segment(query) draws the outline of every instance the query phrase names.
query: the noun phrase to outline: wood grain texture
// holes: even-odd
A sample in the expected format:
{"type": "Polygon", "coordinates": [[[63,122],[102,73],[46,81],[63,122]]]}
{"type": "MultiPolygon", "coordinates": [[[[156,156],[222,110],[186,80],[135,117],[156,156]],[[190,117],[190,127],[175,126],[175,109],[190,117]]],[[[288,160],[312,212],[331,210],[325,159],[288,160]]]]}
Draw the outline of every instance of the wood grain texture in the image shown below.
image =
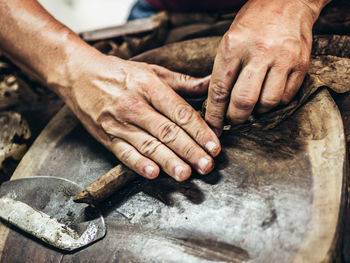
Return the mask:
{"type": "MultiPolygon", "coordinates": [[[[102,208],[107,221],[109,232],[107,238],[86,249],[71,255],[52,250],[2,225],[0,229],[1,235],[7,237],[2,249],[1,262],[10,262],[27,260],[37,262],[50,258],[56,262],[88,261],[94,259],[107,262],[113,259],[123,262],[199,262],[212,261],[241,262],[331,262],[338,247],[340,219],[344,208],[344,177],[345,147],[342,123],[336,107],[326,90],[322,90],[292,116],[272,130],[266,130],[256,127],[248,131],[243,129],[223,135],[223,152],[217,160],[216,170],[205,178],[195,174],[190,181],[179,183],[164,175],[152,182],[141,178],[108,199],[102,208]],[[27,251],[22,247],[31,247],[27,251]]],[[[86,133],[69,110],[64,108],[39,137],[19,166],[13,178],[18,178],[33,175],[53,175],[69,179],[86,186],[116,165],[118,161],[86,133]]],[[[309,93],[301,93],[301,98],[309,96],[322,85],[340,84],[346,86],[346,81],[334,81],[337,71],[323,71],[326,64],[343,69],[343,59],[328,57],[324,59],[318,59],[310,76],[305,83],[309,93]],[[317,77],[325,75],[322,81],[317,77]]]]}
{"type": "MultiPolygon", "coordinates": [[[[7,262],[229,262],[330,262],[336,258],[342,215],[344,208],[345,179],[344,165],[345,159],[344,136],[338,111],[326,90],[311,96],[306,105],[297,110],[311,93],[303,93],[293,112],[293,116],[272,130],[263,131],[258,127],[248,131],[240,128],[223,136],[224,150],[216,161],[218,165],[213,173],[205,177],[194,175],[190,181],[180,184],[163,175],[153,182],[141,178],[106,201],[102,207],[109,229],[108,237],[92,246],[73,254],[64,254],[48,248],[22,233],[11,230],[7,226],[0,224],[0,262],[7,262]]],[[[65,108],[56,117],[39,137],[16,171],[13,178],[19,178],[34,175],[53,175],[71,179],[85,186],[117,164],[117,160],[85,132],[71,112],[65,108]]],[[[99,39],[109,40],[99,46],[106,53],[126,58],[162,44],[209,35],[222,35],[235,14],[220,15],[200,14],[161,14],[159,21],[151,19],[116,28],[85,34],[86,38],[93,42],[99,39]]],[[[209,74],[220,38],[211,38],[187,43],[183,48],[155,50],[143,55],[151,62],[155,57],[171,69],[198,76],[209,74]]],[[[345,60],[322,57],[316,59],[311,68],[313,87],[330,86],[339,92],[346,92],[349,66],[345,60]],[[344,81],[333,82],[340,76],[344,81]]],[[[314,28],[314,32],[349,34],[349,1],[335,1],[324,10],[314,28]]],[[[345,58],[349,56],[349,36],[315,36],[313,47],[313,56],[331,55],[345,58]]],[[[18,103],[16,91],[12,94],[10,104],[18,103]]],[[[343,254],[347,255],[346,246],[343,254]]]]}
{"type": "MultiPolygon", "coordinates": [[[[250,133],[225,134],[222,139],[224,147],[223,153],[216,159],[217,167],[209,176],[194,175],[192,179],[183,183],[178,183],[163,174],[153,182],[140,178],[108,199],[102,207],[107,223],[108,233],[106,238],[90,247],[73,254],[64,254],[47,248],[20,233],[10,230],[2,250],[1,262],[42,262],[47,259],[56,262],[203,262],[330,262],[337,247],[339,222],[343,211],[345,146],[342,122],[338,111],[327,90],[323,90],[289,119],[270,131],[255,130],[250,133]]],[[[117,162],[112,155],[96,142],[79,126],[74,127],[74,117],[65,109],[49,125],[33,146],[33,156],[24,158],[13,178],[18,178],[33,175],[53,175],[69,179],[85,186],[113,167],[117,162]],[[65,131],[65,136],[56,131],[65,131]]],[[[3,234],[6,227],[2,226],[0,233],[3,234]]]]}
{"type": "MultiPolygon", "coordinates": [[[[345,133],[347,144],[348,162],[348,166],[350,162],[350,157],[349,153],[350,149],[350,92],[347,93],[343,94],[332,93],[332,97],[333,97],[341,113],[344,126],[345,133]]],[[[350,263],[350,197],[348,193],[350,192],[349,184],[347,184],[348,189],[347,194],[348,194],[347,199],[347,203],[343,219],[344,223],[342,227],[342,233],[343,237],[342,244],[342,250],[340,254],[344,263],[350,263]]],[[[348,169],[347,174],[347,183],[350,179],[350,174],[348,169]]]]}

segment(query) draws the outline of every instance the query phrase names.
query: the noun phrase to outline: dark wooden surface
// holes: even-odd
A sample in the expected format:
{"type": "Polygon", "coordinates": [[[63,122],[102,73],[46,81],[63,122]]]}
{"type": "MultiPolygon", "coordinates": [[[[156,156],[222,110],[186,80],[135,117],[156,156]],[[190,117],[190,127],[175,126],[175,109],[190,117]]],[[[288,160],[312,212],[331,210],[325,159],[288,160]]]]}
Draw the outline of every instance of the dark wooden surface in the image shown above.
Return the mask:
{"type": "MultiPolygon", "coordinates": [[[[350,162],[350,157],[349,153],[350,147],[350,91],[349,93],[341,94],[332,93],[332,97],[333,97],[341,113],[342,118],[344,125],[345,134],[347,143],[348,161],[348,166],[350,162]]],[[[342,230],[343,238],[342,249],[341,253],[342,261],[345,263],[350,263],[350,210],[349,203],[350,205],[349,193],[349,189],[348,187],[347,195],[347,199],[348,199],[343,221],[344,221],[343,232],[342,230]]],[[[348,172],[347,177],[347,181],[349,182],[350,177],[348,172]]]]}
{"type": "MultiPolygon", "coordinates": [[[[339,243],[339,220],[342,216],[344,194],[343,173],[345,154],[341,120],[336,107],[325,89],[292,117],[273,130],[267,131],[254,130],[249,132],[224,135],[222,139],[225,148],[216,161],[218,167],[208,176],[193,175],[192,179],[183,183],[178,183],[164,175],[153,181],[139,179],[107,200],[102,207],[109,231],[104,239],[89,247],[73,254],[64,254],[49,248],[14,230],[8,231],[5,226],[0,227],[0,234],[4,239],[0,245],[1,262],[223,262],[316,262],[329,262],[334,259],[339,243]]],[[[47,127],[23,160],[13,178],[35,175],[48,175],[66,178],[85,186],[116,165],[117,160],[87,134],[70,113],[66,113],[47,127]]]]}
{"type": "MultiPolygon", "coordinates": [[[[206,177],[195,176],[188,182],[179,184],[164,176],[154,181],[139,180],[111,198],[105,203],[103,210],[108,222],[109,232],[105,239],[89,248],[73,254],[64,254],[46,247],[23,234],[12,230],[8,232],[7,226],[0,225],[0,262],[204,262],[208,261],[253,262],[328,262],[340,255],[345,262],[350,262],[350,213],[347,209],[343,218],[345,185],[341,163],[344,158],[344,150],[338,143],[342,138],[341,128],[330,125],[334,119],[339,124],[336,110],[330,100],[327,108],[315,97],[312,103],[302,109],[293,117],[273,131],[262,132],[256,131],[246,134],[226,135],[223,139],[225,146],[224,152],[217,160],[218,166],[213,174],[206,177]],[[341,254],[338,249],[342,229],[344,234],[341,254]],[[331,243],[322,243],[324,237],[330,239],[331,243]],[[344,217],[345,225],[340,222],[344,217]]],[[[38,175],[53,175],[69,178],[85,186],[116,164],[116,160],[79,127],[72,129],[77,123],[74,117],[67,115],[50,132],[45,134],[39,145],[29,151],[30,160],[25,159],[15,177],[38,175]]],[[[193,17],[186,14],[179,17],[170,16],[168,20],[174,28],[167,38],[163,26],[153,35],[154,23],[129,28],[131,32],[118,28],[120,35],[146,30],[151,32],[151,36],[129,38],[125,58],[131,57],[133,46],[136,53],[164,42],[172,42],[195,37],[222,34],[229,25],[228,20],[216,22],[211,28],[194,26],[189,30],[188,24],[194,24],[193,17]],[[184,18],[192,21],[183,23],[184,18]]],[[[349,0],[336,0],[323,11],[314,29],[315,33],[340,34],[349,35],[349,0]],[[340,9],[338,3],[344,3],[340,9]]],[[[346,135],[350,134],[350,106],[346,96],[334,96],[342,112],[346,135]]],[[[201,15],[197,22],[212,24],[216,21],[210,15],[208,21],[201,15]]],[[[342,45],[334,55],[348,54],[348,46],[342,45]]],[[[42,124],[30,110],[27,118],[32,118],[42,124]]]]}

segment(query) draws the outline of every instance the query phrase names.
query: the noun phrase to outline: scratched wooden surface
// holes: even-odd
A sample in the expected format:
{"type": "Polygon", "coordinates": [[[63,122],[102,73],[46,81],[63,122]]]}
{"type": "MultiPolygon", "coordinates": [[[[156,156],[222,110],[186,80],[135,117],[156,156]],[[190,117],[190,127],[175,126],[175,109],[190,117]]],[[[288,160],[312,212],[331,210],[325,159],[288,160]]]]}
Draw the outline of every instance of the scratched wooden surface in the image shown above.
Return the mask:
{"type": "MultiPolygon", "coordinates": [[[[0,229],[0,244],[1,262],[192,262],[332,262],[339,249],[339,233],[344,205],[345,187],[344,180],[345,146],[342,122],[338,109],[327,91],[323,90],[315,96],[292,117],[273,130],[265,131],[254,130],[247,133],[226,134],[222,138],[224,149],[216,161],[217,166],[214,172],[207,176],[194,175],[190,181],[179,183],[164,175],[153,181],[146,181],[141,178],[107,200],[101,208],[106,219],[108,232],[105,238],[90,247],[72,254],[66,254],[53,250],[21,233],[2,225],[0,229]]],[[[13,178],[46,175],[67,178],[85,186],[113,167],[118,161],[87,134],[68,110],[63,110],[48,126],[39,137],[16,170],[13,178]]]]}
{"type": "MultiPolygon", "coordinates": [[[[190,181],[180,184],[163,175],[155,181],[138,180],[106,201],[102,209],[107,221],[108,233],[105,239],[88,248],[72,254],[66,254],[53,250],[23,234],[0,224],[0,262],[7,262],[304,262],[330,262],[341,258],[346,262],[350,262],[350,214],[347,209],[343,218],[345,203],[345,149],[343,127],[337,108],[326,91],[322,91],[292,117],[272,131],[228,134],[223,137],[224,150],[218,159],[216,169],[212,174],[205,177],[194,175],[190,181]],[[340,236],[343,229],[344,237],[340,236]]],[[[69,111],[63,110],[47,127],[27,154],[14,174],[13,179],[28,176],[53,175],[71,179],[85,186],[118,163],[115,159],[86,133],[69,111]]],[[[201,25],[191,26],[193,17],[185,16],[167,18],[173,26],[183,24],[182,29],[174,28],[166,38],[162,29],[154,32],[150,42],[127,38],[132,45],[138,44],[137,52],[159,43],[159,38],[168,43],[199,36],[220,35],[226,30],[232,16],[223,17],[224,21],[215,22],[210,15],[204,21],[201,13],[200,21],[214,26],[201,25]]],[[[314,33],[349,34],[349,1],[340,0],[333,2],[323,13],[314,28],[314,33]],[[336,3],[343,3],[345,8],[339,8],[336,3]]],[[[335,98],[342,111],[346,134],[350,134],[350,116],[349,103],[341,97],[335,98]]],[[[343,45],[335,55],[348,57],[348,49],[343,45]]],[[[132,53],[128,48],[125,52],[117,51],[129,58],[132,53]]],[[[159,24],[165,24],[160,16],[159,24]]]]}
{"type": "MultiPolygon", "coordinates": [[[[343,121],[345,134],[347,143],[348,161],[348,166],[350,162],[350,157],[349,153],[350,147],[350,92],[349,92],[345,94],[340,94],[332,93],[332,96],[340,110],[343,121]]],[[[344,223],[342,231],[342,250],[340,255],[339,255],[342,259],[342,263],[350,263],[350,209],[349,205],[350,203],[349,190],[350,190],[348,185],[347,198],[347,206],[346,206],[343,219],[344,223]]],[[[350,178],[349,175],[349,170],[347,176],[348,183],[350,178]]]]}

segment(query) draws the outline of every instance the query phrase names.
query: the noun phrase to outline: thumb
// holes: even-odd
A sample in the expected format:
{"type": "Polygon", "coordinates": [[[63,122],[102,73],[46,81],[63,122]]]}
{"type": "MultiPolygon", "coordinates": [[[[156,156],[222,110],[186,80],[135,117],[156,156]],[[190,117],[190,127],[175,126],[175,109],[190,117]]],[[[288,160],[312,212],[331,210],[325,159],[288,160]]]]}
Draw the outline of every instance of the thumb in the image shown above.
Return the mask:
{"type": "Polygon", "coordinates": [[[202,78],[198,78],[194,77],[184,74],[176,72],[171,71],[163,67],[156,65],[150,65],[152,69],[162,81],[166,82],[172,89],[182,96],[191,97],[203,96],[207,93],[209,86],[211,75],[202,78]]]}

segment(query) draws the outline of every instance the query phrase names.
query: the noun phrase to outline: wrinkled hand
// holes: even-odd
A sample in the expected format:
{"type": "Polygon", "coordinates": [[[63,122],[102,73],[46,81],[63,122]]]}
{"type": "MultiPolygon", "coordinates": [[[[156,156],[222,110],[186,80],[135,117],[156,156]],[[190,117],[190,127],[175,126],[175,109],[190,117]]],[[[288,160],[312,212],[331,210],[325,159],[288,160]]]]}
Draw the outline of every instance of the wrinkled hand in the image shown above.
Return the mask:
{"type": "Polygon", "coordinates": [[[162,67],[136,62],[125,61],[117,58],[101,55],[91,61],[82,64],[69,92],[63,96],[67,103],[73,110],[86,128],[95,138],[116,155],[119,160],[139,174],[150,179],[157,177],[159,173],[159,167],[178,181],[186,180],[191,174],[191,164],[200,174],[206,174],[213,169],[213,160],[211,156],[216,156],[220,151],[220,142],[214,133],[196,111],[181,98],[177,93],[188,95],[205,95],[209,84],[209,77],[202,79],[198,79],[172,72],[162,67]]]}
{"type": "Polygon", "coordinates": [[[245,122],[254,109],[259,113],[267,112],[279,104],[287,104],[293,97],[301,85],[308,68],[312,42],[312,27],[316,16],[314,10],[306,4],[307,0],[250,0],[238,13],[232,25],[221,41],[215,61],[209,89],[207,109],[205,119],[213,128],[219,137],[221,132],[225,116],[234,124],[245,122]]]}

